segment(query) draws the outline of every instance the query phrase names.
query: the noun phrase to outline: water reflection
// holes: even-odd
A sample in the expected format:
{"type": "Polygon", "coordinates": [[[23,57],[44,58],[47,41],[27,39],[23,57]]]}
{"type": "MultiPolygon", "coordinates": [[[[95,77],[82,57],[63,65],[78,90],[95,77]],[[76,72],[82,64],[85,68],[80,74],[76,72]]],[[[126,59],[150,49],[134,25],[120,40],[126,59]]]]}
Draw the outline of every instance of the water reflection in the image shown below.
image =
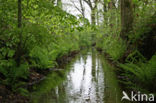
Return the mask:
{"type": "MultiPolygon", "coordinates": [[[[46,93],[44,93],[37,98],[36,99],[37,102],[32,102],[35,103],[105,103],[118,103],[113,101],[109,102],[111,100],[106,100],[109,99],[114,99],[114,97],[110,98],[107,98],[107,96],[112,97],[108,95],[110,94],[110,92],[105,86],[107,81],[106,81],[103,67],[104,67],[102,60],[100,58],[101,55],[98,55],[94,50],[91,52],[86,53],[88,52],[81,53],[78,59],[76,59],[76,61],[70,65],[70,70],[66,75],[66,80],[63,81],[58,85],[57,86],[46,93]]],[[[57,77],[56,80],[57,82],[57,77]]]]}
{"type": "MultiPolygon", "coordinates": [[[[104,85],[104,77],[103,70],[100,66],[100,62],[98,60],[97,62],[96,54],[94,53],[89,52],[89,53],[85,55],[81,55],[80,60],[77,60],[73,65],[71,68],[71,70],[68,74],[67,76],[67,80],[65,81],[64,86],[63,86],[66,92],[64,92],[66,96],[65,100],[63,100],[67,103],[98,103],[96,102],[102,103],[103,99],[104,85]]],[[[64,98],[60,98],[61,100],[64,98]]]]}

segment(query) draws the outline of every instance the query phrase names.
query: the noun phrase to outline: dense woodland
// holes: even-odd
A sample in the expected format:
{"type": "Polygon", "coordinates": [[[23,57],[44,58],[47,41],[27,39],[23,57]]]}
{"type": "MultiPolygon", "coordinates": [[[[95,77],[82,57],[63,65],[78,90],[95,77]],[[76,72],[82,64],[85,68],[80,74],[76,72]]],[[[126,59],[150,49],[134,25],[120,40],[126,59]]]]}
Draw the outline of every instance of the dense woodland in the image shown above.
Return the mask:
{"type": "Polygon", "coordinates": [[[141,91],[148,93],[152,93],[156,94],[156,18],[156,0],[82,0],[70,1],[80,13],[78,16],[74,16],[63,9],[63,4],[61,0],[0,0],[0,103],[10,103],[9,100],[16,101],[14,103],[28,103],[29,93],[28,85],[36,82],[48,73],[49,71],[65,62],[67,57],[74,55],[83,49],[95,47],[100,53],[105,54],[108,59],[118,68],[115,71],[122,86],[128,90],[141,91]],[[90,16],[91,20],[88,19],[85,14],[85,5],[87,5],[91,12],[90,16]]]}

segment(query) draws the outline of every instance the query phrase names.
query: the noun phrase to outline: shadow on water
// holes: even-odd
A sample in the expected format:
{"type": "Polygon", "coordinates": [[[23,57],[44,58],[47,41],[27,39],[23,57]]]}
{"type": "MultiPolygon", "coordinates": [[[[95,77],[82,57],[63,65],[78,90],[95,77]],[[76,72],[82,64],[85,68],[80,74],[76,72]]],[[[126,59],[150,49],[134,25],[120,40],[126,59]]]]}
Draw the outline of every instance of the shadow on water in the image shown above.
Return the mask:
{"type": "Polygon", "coordinates": [[[99,54],[93,49],[89,50],[83,51],[74,59],[68,64],[65,67],[65,68],[60,71],[50,73],[47,77],[43,82],[36,86],[34,86],[34,91],[31,96],[32,98],[32,102],[30,103],[120,103],[121,97],[121,91],[119,87],[114,73],[112,69],[113,69],[106,61],[103,56],[99,54]]]}

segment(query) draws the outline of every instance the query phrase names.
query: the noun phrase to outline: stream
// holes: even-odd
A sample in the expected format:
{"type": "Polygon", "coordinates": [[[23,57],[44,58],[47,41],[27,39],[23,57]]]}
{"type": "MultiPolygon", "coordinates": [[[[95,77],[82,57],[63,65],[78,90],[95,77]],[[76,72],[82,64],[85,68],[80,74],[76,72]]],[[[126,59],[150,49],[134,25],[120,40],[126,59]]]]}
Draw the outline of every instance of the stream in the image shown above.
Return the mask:
{"type": "Polygon", "coordinates": [[[118,82],[115,74],[113,70],[114,69],[116,69],[110,65],[104,57],[104,56],[97,52],[97,51],[93,49],[91,50],[85,50],[81,52],[67,64],[61,68],[57,71],[50,73],[49,74],[40,84],[34,86],[33,88],[34,92],[31,93],[31,103],[121,103],[121,100],[122,92],[118,84],[118,82]]]}

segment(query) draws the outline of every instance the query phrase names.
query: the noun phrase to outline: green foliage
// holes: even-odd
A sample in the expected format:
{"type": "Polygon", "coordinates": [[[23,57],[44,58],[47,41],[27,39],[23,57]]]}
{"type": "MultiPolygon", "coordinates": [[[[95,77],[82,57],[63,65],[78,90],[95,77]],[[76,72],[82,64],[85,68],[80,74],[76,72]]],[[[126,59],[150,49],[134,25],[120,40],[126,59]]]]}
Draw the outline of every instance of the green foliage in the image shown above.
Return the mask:
{"type": "Polygon", "coordinates": [[[141,1],[135,0],[139,2],[135,5],[140,6],[142,7],[135,9],[134,14],[133,32],[129,34],[130,41],[133,43],[135,43],[139,40],[140,40],[144,39],[147,35],[147,33],[151,31],[152,27],[153,26],[151,25],[156,23],[156,7],[154,5],[154,1],[150,0],[146,2],[148,2],[148,4],[145,4],[145,1],[141,1]],[[148,6],[145,6],[146,5],[148,6]]]}
{"type": "MultiPolygon", "coordinates": [[[[21,87],[26,84],[19,79],[28,79],[30,69],[34,68],[39,69],[43,69],[52,68],[57,65],[56,59],[59,59],[65,55],[68,55],[70,52],[79,50],[85,47],[89,47],[96,44],[96,47],[101,49],[105,52],[109,54],[113,60],[118,60],[123,56],[127,49],[127,43],[120,38],[120,12],[117,8],[113,7],[112,9],[108,8],[104,13],[104,21],[102,26],[94,26],[90,27],[90,24],[88,20],[81,17],[79,20],[74,16],[64,11],[57,6],[55,6],[53,1],[49,0],[22,0],[22,24],[21,28],[17,27],[18,21],[18,9],[17,0],[0,0],[0,73],[2,77],[0,76],[1,83],[2,83],[10,87],[12,90],[21,92],[23,95],[27,95],[29,93],[21,87]],[[84,23],[84,25],[81,24],[84,23]]],[[[145,64],[146,60],[140,52],[136,50],[130,53],[126,59],[127,64],[121,64],[121,66],[125,71],[123,75],[133,81],[129,82],[136,85],[132,87],[146,89],[150,89],[145,87],[151,85],[156,73],[155,68],[156,55],[148,62],[145,64]],[[140,85],[146,81],[148,81],[144,88],[140,85]]],[[[153,0],[133,0],[133,4],[135,5],[134,12],[134,17],[133,30],[130,34],[128,43],[132,43],[133,46],[138,40],[143,39],[147,35],[143,35],[151,31],[151,24],[156,22],[155,16],[156,14],[156,9],[153,0]],[[147,4],[147,6],[144,5],[147,4]]],[[[104,0],[105,4],[109,4],[112,0],[104,0]]],[[[154,90],[156,85],[153,85],[154,90]]],[[[58,82],[54,80],[54,82],[58,82]]]]}
{"type": "Polygon", "coordinates": [[[18,83],[18,79],[22,78],[25,79],[27,78],[28,74],[29,67],[27,63],[21,63],[18,67],[16,63],[13,59],[8,59],[10,60],[1,60],[0,67],[0,71],[5,77],[5,79],[1,82],[6,85],[12,86],[12,90],[14,88],[18,88],[15,86],[19,85],[18,83]]]}
{"type": "Polygon", "coordinates": [[[48,68],[52,68],[54,66],[53,61],[50,60],[48,51],[45,49],[38,47],[34,47],[36,48],[33,48],[30,54],[30,57],[33,59],[31,60],[32,64],[31,63],[32,67],[44,69],[48,68]]]}
{"type": "Polygon", "coordinates": [[[127,56],[125,61],[127,62],[134,63],[141,62],[145,62],[146,60],[146,58],[137,50],[135,50],[127,56]]]}
{"type": "Polygon", "coordinates": [[[106,12],[104,12],[104,20],[103,24],[99,29],[98,27],[98,32],[95,34],[97,34],[96,37],[96,47],[101,49],[105,52],[111,56],[111,59],[116,60],[120,59],[123,55],[125,52],[127,48],[126,42],[120,38],[120,28],[121,30],[120,23],[120,11],[118,9],[112,8],[113,9],[108,9],[108,11],[106,12]],[[109,22],[108,20],[109,17],[109,22]]]}
{"type": "MultiPolygon", "coordinates": [[[[57,65],[56,59],[68,54],[73,51],[78,50],[82,47],[90,45],[88,41],[89,41],[89,34],[85,35],[85,31],[79,29],[80,21],[74,16],[64,11],[58,7],[53,5],[51,1],[45,0],[35,1],[37,0],[22,1],[22,27],[20,28],[17,27],[18,21],[17,11],[18,9],[17,4],[17,0],[1,0],[0,3],[0,60],[0,72],[4,77],[2,83],[12,88],[12,90],[16,90],[16,89],[21,87],[26,84],[19,79],[27,79],[29,74],[29,70],[33,68],[42,69],[52,68],[57,65]]],[[[25,90],[21,89],[18,91],[26,92],[25,90]]]]}
{"type": "MultiPolygon", "coordinates": [[[[127,79],[128,77],[128,83],[129,81],[128,86],[130,88],[132,88],[136,90],[140,90],[148,92],[154,92],[156,89],[156,85],[152,83],[154,83],[156,79],[155,76],[156,78],[156,61],[155,63],[156,59],[156,55],[154,55],[147,63],[143,63],[141,62],[136,64],[132,63],[120,64],[120,67],[123,68],[124,73],[122,75],[126,77],[127,79]]],[[[127,80],[125,83],[127,84],[127,80]]]]}
{"type": "MultiPolygon", "coordinates": [[[[129,41],[131,46],[134,47],[132,52],[128,54],[128,55],[125,61],[127,63],[123,64],[119,64],[122,69],[122,76],[124,76],[124,80],[122,81],[127,87],[137,91],[141,91],[149,93],[156,93],[156,85],[152,83],[154,83],[156,79],[155,76],[156,78],[156,55],[153,55],[151,59],[148,62],[146,59],[139,51],[139,45],[145,44],[147,42],[142,42],[143,39],[150,35],[151,35],[152,29],[153,29],[156,22],[155,16],[156,10],[155,12],[155,7],[153,1],[151,0],[145,2],[143,1],[133,0],[136,6],[140,6],[142,8],[139,8],[135,9],[134,15],[134,19],[133,30],[129,35],[129,41]],[[146,7],[145,5],[146,3],[146,7]]],[[[149,48],[151,47],[148,47],[145,49],[149,48]]]]}
{"type": "Polygon", "coordinates": [[[113,60],[117,60],[121,58],[125,52],[127,47],[126,48],[126,44],[125,41],[122,40],[119,35],[119,31],[111,30],[116,28],[112,28],[108,27],[106,31],[100,31],[100,29],[98,33],[97,34],[97,38],[96,36],[97,40],[96,45],[97,48],[101,48],[104,52],[108,53],[112,58],[113,60]]]}
{"type": "Polygon", "coordinates": [[[28,97],[29,95],[29,91],[23,88],[19,88],[18,87],[17,92],[24,96],[27,96],[28,97]]]}
{"type": "MultiPolygon", "coordinates": [[[[152,30],[155,26],[156,22],[156,10],[155,1],[153,0],[132,0],[133,6],[133,29],[128,35],[128,40],[130,41],[125,42],[120,36],[120,30],[121,26],[120,25],[121,20],[120,19],[120,11],[117,9],[109,9],[105,12],[104,13],[104,20],[103,27],[98,28],[97,34],[96,37],[96,46],[100,51],[100,49],[110,55],[110,57],[114,60],[125,59],[126,64],[120,64],[121,70],[120,70],[124,79],[124,80],[121,81],[128,87],[134,90],[138,90],[148,92],[155,92],[156,90],[156,85],[152,83],[154,83],[156,79],[156,62],[155,54],[148,62],[145,57],[140,53],[139,48],[140,44],[141,45],[146,43],[141,41],[147,37],[147,36],[151,35],[152,30]],[[126,58],[124,57],[127,56],[126,58]]],[[[105,2],[109,2],[109,0],[105,0],[105,2]]]]}
{"type": "Polygon", "coordinates": [[[79,45],[81,45],[82,47],[90,47],[90,45],[92,44],[92,42],[94,42],[94,40],[92,40],[92,35],[96,35],[93,32],[95,31],[91,30],[91,28],[86,28],[85,30],[79,33],[78,31],[77,34],[79,37],[80,41],[79,41],[79,45]],[[93,34],[92,33],[93,33],[93,34]]]}

